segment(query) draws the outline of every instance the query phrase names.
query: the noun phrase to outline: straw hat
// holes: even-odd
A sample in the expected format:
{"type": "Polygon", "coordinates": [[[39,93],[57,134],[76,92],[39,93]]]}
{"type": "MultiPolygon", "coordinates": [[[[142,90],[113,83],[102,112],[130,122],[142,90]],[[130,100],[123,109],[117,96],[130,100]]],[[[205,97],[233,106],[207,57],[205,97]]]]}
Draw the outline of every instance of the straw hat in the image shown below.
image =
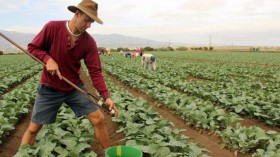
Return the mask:
{"type": "Polygon", "coordinates": [[[77,9],[78,9],[83,12],[95,21],[99,23],[99,24],[103,24],[102,20],[98,18],[97,14],[98,4],[95,2],[91,0],[82,0],[82,2],[81,2],[76,6],[68,6],[68,10],[69,10],[74,13],[75,13],[77,9]]]}

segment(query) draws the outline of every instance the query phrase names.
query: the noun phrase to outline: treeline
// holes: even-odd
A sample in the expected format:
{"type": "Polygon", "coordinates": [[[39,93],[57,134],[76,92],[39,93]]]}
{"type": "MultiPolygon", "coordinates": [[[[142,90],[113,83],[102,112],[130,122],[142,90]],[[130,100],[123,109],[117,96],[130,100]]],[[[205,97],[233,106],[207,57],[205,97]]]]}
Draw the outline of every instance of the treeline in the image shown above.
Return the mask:
{"type": "MultiPolygon", "coordinates": [[[[190,48],[183,46],[175,48],[169,46],[167,47],[155,48],[147,46],[148,47],[140,48],[144,51],[181,51],[196,50],[209,51],[213,50],[213,47],[190,47],[190,48]]],[[[127,52],[132,51],[132,52],[136,51],[136,48],[126,48],[120,47],[118,48],[110,48],[111,52],[121,52],[119,51],[127,52]]],[[[101,51],[102,49],[105,50],[108,48],[106,47],[98,47],[98,50],[101,51]]],[[[3,55],[4,53],[5,52],[0,50],[0,55],[3,55]]]]}
{"type": "MultiPolygon", "coordinates": [[[[175,48],[171,47],[167,47],[155,48],[151,47],[147,46],[149,47],[140,48],[145,51],[180,51],[197,50],[209,51],[213,50],[213,47],[192,47],[190,48],[182,46],[180,47],[175,48]]],[[[126,48],[118,47],[120,48],[115,48],[111,49],[111,52],[117,52],[124,51],[122,52],[134,51],[137,49],[135,48],[136,49],[130,48],[126,48]]],[[[103,47],[101,47],[97,48],[100,50],[103,49],[107,49],[103,47]]]]}

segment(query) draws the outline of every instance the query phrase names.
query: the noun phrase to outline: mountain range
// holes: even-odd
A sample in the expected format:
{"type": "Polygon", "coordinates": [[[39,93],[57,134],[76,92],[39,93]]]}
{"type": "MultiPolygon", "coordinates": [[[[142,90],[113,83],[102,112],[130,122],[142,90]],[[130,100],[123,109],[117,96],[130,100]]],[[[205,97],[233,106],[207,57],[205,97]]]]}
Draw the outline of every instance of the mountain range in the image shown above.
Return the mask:
{"type": "MultiPolygon", "coordinates": [[[[174,46],[186,45],[188,44],[177,43],[173,43],[157,41],[138,37],[134,37],[117,34],[104,35],[100,34],[91,34],[96,41],[98,46],[98,47],[102,47],[119,48],[117,47],[129,48],[144,47],[149,46],[155,48],[164,47],[168,47],[171,43],[173,47],[174,46]]],[[[23,33],[11,31],[0,30],[0,32],[1,32],[12,40],[19,45],[26,49],[28,43],[30,43],[35,36],[36,34],[27,33],[23,33]]],[[[0,37],[0,50],[5,52],[3,53],[10,53],[12,52],[21,51],[4,39],[5,38],[0,37]]]]}

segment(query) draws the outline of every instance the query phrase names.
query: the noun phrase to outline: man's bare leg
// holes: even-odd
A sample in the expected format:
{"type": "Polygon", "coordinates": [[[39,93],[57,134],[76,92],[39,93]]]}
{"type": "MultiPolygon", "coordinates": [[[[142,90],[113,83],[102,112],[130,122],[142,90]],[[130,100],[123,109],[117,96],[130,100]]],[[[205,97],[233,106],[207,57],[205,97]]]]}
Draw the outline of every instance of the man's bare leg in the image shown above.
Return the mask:
{"type": "Polygon", "coordinates": [[[96,138],[100,143],[103,149],[105,149],[109,147],[110,146],[109,143],[108,132],[105,123],[105,121],[103,113],[99,110],[96,111],[91,113],[87,115],[87,117],[91,123],[93,125],[96,138]]]}
{"type": "Polygon", "coordinates": [[[22,138],[21,144],[20,146],[24,145],[25,144],[33,145],[35,141],[38,131],[39,132],[43,125],[42,124],[38,124],[31,122],[30,123],[22,138]]]}

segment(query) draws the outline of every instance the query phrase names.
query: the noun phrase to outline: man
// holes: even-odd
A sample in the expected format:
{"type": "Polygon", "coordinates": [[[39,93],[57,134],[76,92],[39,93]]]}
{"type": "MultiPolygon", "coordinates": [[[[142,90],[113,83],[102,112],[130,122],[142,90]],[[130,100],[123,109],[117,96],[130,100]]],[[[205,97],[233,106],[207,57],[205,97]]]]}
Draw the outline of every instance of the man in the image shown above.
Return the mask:
{"type": "Polygon", "coordinates": [[[79,69],[81,68],[81,64],[80,60],[83,59],[87,67],[93,84],[110,109],[114,109],[117,116],[118,112],[113,101],[110,96],[102,74],[101,64],[95,40],[86,31],[94,21],[100,24],[104,23],[98,18],[97,14],[98,4],[90,0],[81,0],[83,1],[76,6],[69,6],[68,9],[75,14],[70,21],[49,21],[28,46],[28,51],[47,65],[43,69],[33,110],[31,121],[27,129],[22,138],[21,145],[28,144],[32,146],[36,138],[37,134],[43,125],[53,123],[55,122],[57,113],[59,108],[62,104],[64,102],[73,110],[77,117],[85,115],[93,125],[95,130],[95,135],[104,149],[109,147],[108,135],[104,120],[104,115],[97,106],[90,101],[80,92],[62,80],[62,75],[81,88],[86,90],[79,77],[79,69]]]}
{"type": "Polygon", "coordinates": [[[143,54],[141,60],[141,65],[144,66],[145,69],[149,69],[151,68],[152,70],[156,70],[156,57],[154,55],[150,54],[143,54]]]}
{"type": "Polygon", "coordinates": [[[131,58],[131,52],[130,51],[125,53],[125,57],[128,58],[128,57],[131,58]]]}
{"type": "Polygon", "coordinates": [[[107,53],[109,57],[111,53],[111,49],[109,48],[107,48],[107,53]]]}
{"type": "Polygon", "coordinates": [[[142,57],[143,53],[143,49],[141,47],[140,49],[140,57],[142,57]]]}

